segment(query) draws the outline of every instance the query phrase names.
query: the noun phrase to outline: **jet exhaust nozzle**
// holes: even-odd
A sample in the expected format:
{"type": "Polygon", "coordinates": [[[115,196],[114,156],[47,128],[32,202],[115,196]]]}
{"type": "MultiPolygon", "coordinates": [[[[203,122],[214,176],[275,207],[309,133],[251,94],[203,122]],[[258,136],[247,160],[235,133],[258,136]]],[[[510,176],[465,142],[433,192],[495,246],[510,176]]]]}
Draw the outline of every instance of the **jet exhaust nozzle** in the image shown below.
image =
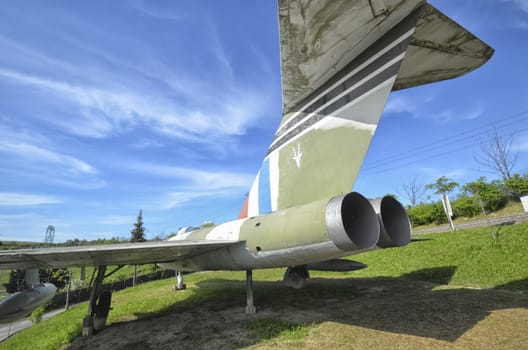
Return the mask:
{"type": "Polygon", "coordinates": [[[8,323],[26,317],[37,308],[47,302],[54,296],[57,289],[56,286],[50,283],[44,283],[29,289],[17,292],[5,298],[0,301],[0,323],[8,323]]]}
{"type": "Polygon", "coordinates": [[[332,198],[329,202],[326,209],[326,224],[329,237],[338,248],[345,251],[364,250],[373,248],[379,240],[380,230],[378,219],[373,207],[367,199],[357,192],[352,192],[347,194],[332,198]]]}
{"type": "Polygon", "coordinates": [[[395,247],[399,247],[407,245],[410,241],[411,237],[411,228],[409,219],[405,210],[399,201],[390,196],[387,196],[370,200],[371,204],[378,216],[380,229],[380,236],[377,245],[382,248],[395,247]]]}

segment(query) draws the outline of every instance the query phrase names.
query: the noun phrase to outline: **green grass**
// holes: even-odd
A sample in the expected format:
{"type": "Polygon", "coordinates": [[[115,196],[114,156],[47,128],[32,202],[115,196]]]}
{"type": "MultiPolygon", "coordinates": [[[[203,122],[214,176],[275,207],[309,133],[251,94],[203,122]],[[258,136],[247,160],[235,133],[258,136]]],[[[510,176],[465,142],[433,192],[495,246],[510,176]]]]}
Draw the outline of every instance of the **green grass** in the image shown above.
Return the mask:
{"type": "MultiPolygon", "coordinates": [[[[280,309],[286,306],[303,308],[308,299],[311,304],[324,304],[328,298],[348,298],[355,292],[332,283],[332,279],[355,278],[377,278],[381,277],[411,279],[464,287],[495,288],[528,291],[528,225],[523,224],[498,228],[483,228],[446,233],[420,235],[418,240],[403,248],[379,250],[352,256],[351,258],[368,264],[369,268],[354,272],[339,273],[311,272],[312,278],[322,278],[331,279],[324,283],[313,284],[302,290],[285,290],[279,283],[271,282],[281,280],[285,269],[256,270],[254,276],[259,302],[280,309]]],[[[174,279],[154,281],[114,293],[109,323],[123,322],[175,312],[190,312],[197,304],[212,310],[245,304],[245,272],[208,272],[187,275],[185,281],[189,289],[177,293],[173,292],[174,279]]],[[[55,317],[37,324],[17,334],[0,345],[0,349],[58,349],[80,335],[82,319],[86,312],[87,304],[82,304],[55,317]]],[[[295,323],[276,318],[247,321],[246,329],[262,342],[288,340],[296,341],[305,337],[314,326],[310,324],[295,323]]]]}
{"type": "Polygon", "coordinates": [[[459,286],[490,288],[498,287],[508,289],[528,289],[528,224],[463,230],[439,234],[420,235],[417,240],[406,247],[395,249],[378,250],[354,256],[353,259],[368,264],[369,268],[355,272],[353,275],[366,277],[387,276],[394,277],[406,275],[411,278],[459,286]]]}
{"type": "Polygon", "coordinates": [[[273,339],[276,341],[293,341],[305,338],[310,330],[315,326],[314,324],[306,325],[301,325],[289,322],[279,319],[262,319],[258,320],[248,321],[245,326],[245,328],[255,333],[258,338],[263,342],[273,339]]]}

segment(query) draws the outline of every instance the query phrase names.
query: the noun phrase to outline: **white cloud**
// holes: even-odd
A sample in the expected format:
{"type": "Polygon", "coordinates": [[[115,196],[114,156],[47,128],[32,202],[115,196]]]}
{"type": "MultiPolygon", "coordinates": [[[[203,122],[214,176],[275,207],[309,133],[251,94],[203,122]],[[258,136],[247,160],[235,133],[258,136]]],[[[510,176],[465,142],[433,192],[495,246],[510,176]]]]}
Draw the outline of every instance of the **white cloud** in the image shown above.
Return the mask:
{"type": "MultiPolygon", "coordinates": [[[[176,188],[166,194],[161,194],[161,199],[153,200],[151,206],[153,208],[169,209],[180,206],[189,202],[205,198],[212,198],[227,197],[235,195],[240,195],[248,190],[255,176],[254,174],[209,170],[204,170],[160,164],[121,161],[118,166],[123,169],[134,169],[135,172],[147,174],[152,177],[162,177],[168,179],[175,180],[176,188]]],[[[173,187],[170,182],[164,180],[165,188],[169,188],[173,187]]]]}
{"type": "Polygon", "coordinates": [[[155,148],[159,148],[164,147],[164,144],[163,143],[156,140],[141,140],[131,146],[138,149],[155,148]]]}
{"type": "Polygon", "coordinates": [[[10,153],[12,155],[32,160],[56,164],[60,165],[72,172],[77,173],[93,174],[97,173],[96,169],[87,163],[78,159],[77,158],[65,155],[28,144],[22,143],[10,143],[0,139],[0,152],[10,153]]]}
{"type": "Polygon", "coordinates": [[[430,95],[426,96],[420,96],[413,92],[403,91],[401,92],[397,92],[390,95],[384,111],[386,113],[409,113],[415,118],[421,117],[423,109],[432,101],[436,98],[430,95]]]}
{"type": "Polygon", "coordinates": [[[439,122],[455,122],[463,120],[472,120],[476,119],[482,115],[485,110],[483,106],[477,105],[470,109],[460,110],[455,110],[451,108],[445,109],[438,111],[433,111],[427,112],[421,111],[419,117],[434,119],[439,122]]]}
{"type": "Polygon", "coordinates": [[[109,215],[104,218],[101,222],[102,224],[109,225],[125,225],[129,224],[132,225],[137,219],[137,218],[133,216],[119,215],[109,215]]]}
{"type": "Polygon", "coordinates": [[[428,92],[415,91],[411,90],[407,90],[391,94],[385,108],[384,113],[409,113],[413,118],[420,119],[432,119],[441,122],[447,122],[465,120],[472,120],[481,116],[485,111],[483,103],[476,103],[466,108],[460,108],[456,109],[450,108],[444,108],[445,103],[439,104],[435,104],[436,97],[428,92]]]}
{"type": "Polygon", "coordinates": [[[207,191],[231,188],[249,188],[255,176],[246,173],[242,173],[208,170],[203,170],[167,165],[154,164],[150,163],[131,162],[131,163],[122,162],[118,165],[122,168],[134,169],[135,171],[162,177],[181,179],[187,180],[186,188],[192,188],[198,191],[207,191]]]}
{"type": "Polygon", "coordinates": [[[459,179],[464,177],[467,173],[467,169],[459,168],[460,169],[455,169],[448,172],[443,176],[445,176],[449,178],[459,179]]]}
{"type": "Polygon", "coordinates": [[[23,44],[19,41],[13,40],[7,37],[0,35],[0,47],[4,54],[5,55],[10,55],[14,56],[13,60],[17,63],[27,63],[34,67],[53,67],[53,71],[61,70],[70,72],[76,69],[67,63],[44,54],[30,47],[23,44]]]}
{"type": "Polygon", "coordinates": [[[211,192],[207,191],[199,192],[193,192],[191,191],[187,192],[183,192],[177,191],[179,192],[172,192],[168,194],[161,205],[161,209],[172,209],[183,205],[194,200],[205,198],[217,198],[223,194],[223,193],[219,191],[211,192]]]}
{"type": "Polygon", "coordinates": [[[409,113],[413,114],[416,110],[416,106],[410,99],[403,95],[391,94],[385,108],[384,113],[409,113]]]}
{"type": "Polygon", "coordinates": [[[0,192],[0,206],[30,206],[50,204],[57,204],[62,202],[55,197],[49,196],[38,195],[30,194],[12,193],[8,192],[0,192]]]}
{"type": "Polygon", "coordinates": [[[459,118],[461,119],[468,120],[472,120],[476,119],[482,115],[485,111],[485,110],[484,106],[480,105],[476,105],[478,106],[475,106],[471,109],[467,110],[464,112],[460,113],[459,118]]]}
{"type": "Polygon", "coordinates": [[[135,9],[144,14],[148,16],[152,17],[156,19],[167,20],[179,20],[184,19],[189,17],[189,15],[183,12],[179,11],[174,11],[172,8],[160,6],[161,2],[145,1],[138,0],[133,4],[135,9]]]}
{"type": "Polygon", "coordinates": [[[21,159],[28,160],[32,162],[38,162],[60,166],[68,172],[76,174],[96,174],[97,170],[89,164],[75,157],[51,150],[46,148],[46,139],[37,135],[28,135],[23,131],[15,130],[0,126],[0,152],[11,155],[14,159],[21,159]],[[39,142],[40,145],[36,147],[35,142],[39,142]]]}
{"type": "MultiPolygon", "coordinates": [[[[77,118],[76,123],[71,122],[71,115],[51,121],[74,134],[91,137],[105,137],[141,125],[182,140],[200,143],[209,143],[224,137],[244,134],[247,127],[256,121],[260,115],[266,98],[250,91],[229,90],[226,94],[219,91],[214,101],[209,101],[204,109],[196,107],[188,107],[184,108],[172,101],[158,96],[146,96],[140,93],[117,91],[87,86],[69,84],[65,82],[50,80],[5,69],[0,69],[0,76],[19,83],[29,85],[44,91],[48,94],[52,92],[58,97],[78,106],[82,118],[77,118]]],[[[200,101],[200,97],[194,96],[196,101],[200,101]]],[[[200,95],[206,95],[203,91],[200,95]]]]}
{"type": "Polygon", "coordinates": [[[29,219],[33,217],[33,215],[29,214],[0,214],[0,219],[1,221],[24,220],[29,219]]]}
{"type": "Polygon", "coordinates": [[[516,25],[517,28],[520,29],[524,30],[528,30],[528,22],[526,21],[520,21],[522,22],[518,22],[516,25]]]}
{"type": "Polygon", "coordinates": [[[523,11],[528,13],[528,0],[502,0],[504,1],[513,3],[517,5],[523,11]]]}

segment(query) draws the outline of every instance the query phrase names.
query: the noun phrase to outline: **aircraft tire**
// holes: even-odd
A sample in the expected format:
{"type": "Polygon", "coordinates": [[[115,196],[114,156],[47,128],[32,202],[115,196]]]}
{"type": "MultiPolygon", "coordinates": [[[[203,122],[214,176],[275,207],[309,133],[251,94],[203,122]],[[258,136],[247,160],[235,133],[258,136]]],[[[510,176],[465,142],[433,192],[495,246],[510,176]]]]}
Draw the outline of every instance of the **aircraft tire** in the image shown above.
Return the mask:
{"type": "Polygon", "coordinates": [[[111,300],[111,291],[105,290],[100,293],[98,300],[94,317],[93,325],[94,331],[100,331],[105,327],[108,316],[110,310],[111,300]]]}

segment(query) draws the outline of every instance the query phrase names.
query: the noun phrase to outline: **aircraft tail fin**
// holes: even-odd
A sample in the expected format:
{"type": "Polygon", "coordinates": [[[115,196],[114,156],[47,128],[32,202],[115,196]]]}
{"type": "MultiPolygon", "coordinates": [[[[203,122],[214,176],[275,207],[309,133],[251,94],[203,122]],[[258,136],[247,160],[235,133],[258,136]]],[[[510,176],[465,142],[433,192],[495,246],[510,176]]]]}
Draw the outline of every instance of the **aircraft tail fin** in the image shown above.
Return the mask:
{"type": "MultiPolygon", "coordinates": [[[[477,39],[422,0],[323,0],[317,1],[279,0],[279,16],[281,51],[281,68],[283,91],[283,117],[239,217],[252,216],[332,197],[351,191],[389,95],[392,90],[457,76],[477,67],[489,54],[489,50],[473,61],[466,52],[482,50],[477,39]],[[447,42],[457,43],[458,50],[451,50],[450,55],[461,53],[464,58],[459,60],[457,70],[450,67],[431,78],[428,70],[439,64],[426,40],[429,35],[436,48],[444,49],[447,42]],[[452,28],[452,34],[462,30],[468,43],[435,35],[436,26],[452,28]],[[414,37],[418,29],[421,37],[414,37]],[[470,63],[472,68],[461,67],[470,63]],[[415,62],[424,59],[420,66],[415,62]],[[419,69],[411,69],[414,63],[419,69]]],[[[442,58],[446,50],[432,50],[442,58]]]]}

